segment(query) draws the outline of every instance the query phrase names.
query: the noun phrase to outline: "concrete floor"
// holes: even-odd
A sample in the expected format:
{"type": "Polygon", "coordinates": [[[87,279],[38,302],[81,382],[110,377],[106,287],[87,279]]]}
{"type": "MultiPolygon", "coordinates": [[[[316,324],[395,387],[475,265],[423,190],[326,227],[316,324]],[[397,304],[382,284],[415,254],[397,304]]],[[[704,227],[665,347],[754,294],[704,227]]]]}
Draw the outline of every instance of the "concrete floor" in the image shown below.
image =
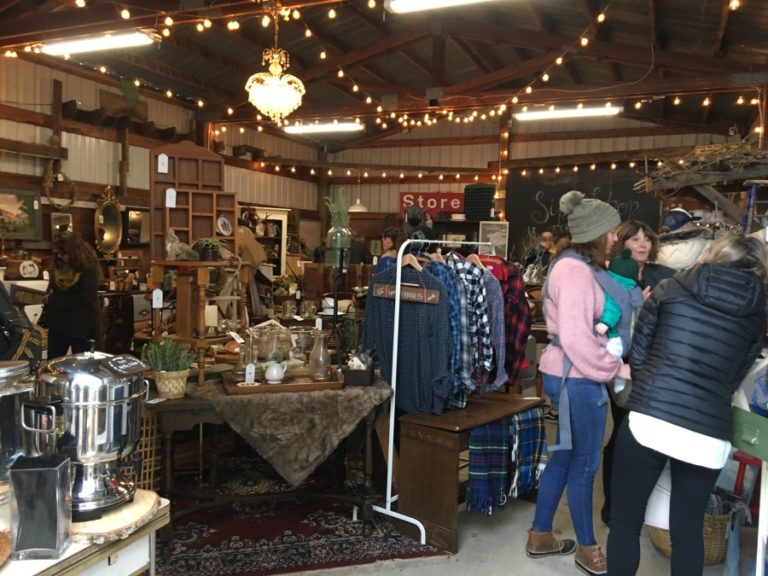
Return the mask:
{"type": "MultiPolygon", "coordinates": [[[[502,511],[491,516],[462,511],[459,520],[459,551],[455,555],[437,558],[380,562],[375,564],[335,569],[322,572],[336,576],[376,574],[393,575],[406,573],[410,576],[452,576],[457,575],[507,576],[519,574],[534,574],[538,576],[550,576],[564,574],[584,574],[575,567],[573,555],[562,557],[551,557],[533,560],[525,555],[525,545],[536,505],[523,500],[511,500],[502,511]]],[[[670,560],[655,549],[644,529],[641,539],[641,561],[637,576],[661,576],[670,573],[670,560]]],[[[742,553],[742,572],[747,575],[749,566],[754,566],[756,551],[756,528],[744,528],[741,535],[742,553]]],[[[599,512],[603,501],[601,476],[599,472],[595,482],[594,499],[594,523],[597,542],[605,547],[608,529],[600,520],[599,512]]],[[[554,526],[566,538],[575,538],[564,494],[557,512],[554,526]]],[[[723,564],[705,566],[703,576],[720,576],[723,572],[723,564]]],[[[611,425],[609,416],[607,435],[611,425]]],[[[548,437],[552,437],[548,429],[548,437]]]]}

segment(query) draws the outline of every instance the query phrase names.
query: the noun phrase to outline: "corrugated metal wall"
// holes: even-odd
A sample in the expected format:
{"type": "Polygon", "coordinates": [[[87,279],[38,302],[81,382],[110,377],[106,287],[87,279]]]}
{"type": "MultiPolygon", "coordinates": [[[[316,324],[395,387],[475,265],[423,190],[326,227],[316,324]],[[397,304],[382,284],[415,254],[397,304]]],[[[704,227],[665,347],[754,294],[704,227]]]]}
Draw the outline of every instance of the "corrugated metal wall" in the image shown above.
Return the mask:
{"type": "MultiPolygon", "coordinates": [[[[488,165],[499,160],[499,149],[496,143],[476,145],[353,149],[329,156],[329,161],[343,170],[345,163],[361,166],[388,166],[390,182],[367,184],[364,178],[346,189],[350,202],[359,197],[369,210],[379,212],[397,212],[400,191],[426,192],[463,190],[465,184],[453,182],[450,169],[487,169],[488,165]],[[441,168],[446,170],[446,181],[421,184],[400,184],[398,166],[431,168],[433,177],[441,168]]],[[[50,114],[53,80],[62,80],[64,100],[77,100],[81,109],[98,109],[100,90],[120,93],[117,89],[18,59],[0,58],[0,102],[12,106],[50,114]]],[[[535,159],[555,156],[659,149],[717,143],[738,139],[706,134],[687,134],[546,141],[514,142],[510,150],[510,160],[532,158],[531,167],[535,167],[535,159]]],[[[269,174],[252,172],[228,166],[225,171],[225,186],[240,193],[241,200],[262,204],[312,210],[317,206],[317,187],[313,184],[269,174]]],[[[117,183],[120,148],[116,143],[65,133],[62,144],[69,149],[69,159],[61,165],[68,178],[107,185],[117,183]]],[[[236,144],[245,144],[264,149],[267,156],[299,161],[317,161],[317,148],[246,129],[242,134],[233,125],[217,138],[224,141],[228,155],[236,144]]],[[[409,132],[391,137],[396,140],[479,136],[497,136],[500,130],[498,119],[465,123],[444,122],[430,127],[413,128],[409,132]]],[[[513,123],[511,133],[563,132],[650,126],[642,122],[619,118],[570,120],[553,122],[513,123]]],[[[153,99],[147,99],[149,118],[159,127],[174,127],[181,132],[188,132],[194,111],[153,99]]],[[[0,136],[14,140],[49,144],[50,130],[13,122],[0,121],[0,136]]],[[[0,151],[0,171],[32,175],[42,175],[43,160],[0,151]]],[[[148,188],[149,156],[147,149],[130,147],[129,187],[148,188]]]]}
{"type": "Polygon", "coordinates": [[[668,148],[685,147],[739,141],[739,136],[729,137],[712,134],[688,134],[641,136],[612,138],[599,138],[599,130],[641,128],[654,126],[654,124],[623,118],[595,118],[591,119],[569,119],[553,121],[527,122],[511,122],[510,134],[533,134],[553,132],[595,132],[595,138],[585,139],[513,142],[510,151],[510,160],[518,160],[528,158],[547,158],[560,156],[617,152],[629,150],[655,150],[668,148]]]}
{"type": "MultiPolygon", "coordinates": [[[[50,115],[51,110],[53,79],[62,81],[63,101],[76,100],[82,110],[90,110],[100,107],[99,94],[101,90],[120,94],[117,89],[18,59],[0,58],[0,103],[50,115]]],[[[225,187],[240,192],[243,201],[293,208],[316,209],[316,186],[311,183],[229,167],[225,168],[225,187]]],[[[63,132],[62,145],[68,149],[68,159],[62,162],[62,171],[72,180],[106,185],[118,183],[120,152],[119,143],[63,132]]],[[[252,130],[246,130],[244,134],[231,128],[219,137],[224,139],[229,155],[233,145],[246,144],[265,149],[267,155],[309,161],[317,160],[317,151],[315,147],[277,138],[252,130]]],[[[188,132],[194,115],[192,111],[154,99],[146,99],[149,119],[161,128],[174,126],[180,133],[188,132]]],[[[0,120],[0,136],[17,141],[45,144],[50,142],[50,129],[14,122],[0,120]]],[[[29,156],[0,152],[0,172],[39,176],[44,172],[45,160],[29,156]]],[[[128,187],[149,189],[149,149],[131,146],[129,150],[129,164],[128,187]]]]}
{"type": "MultiPolygon", "coordinates": [[[[439,146],[425,147],[421,146],[390,148],[364,148],[348,150],[329,156],[329,160],[343,171],[345,163],[361,166],[372,165],[393,166],[388,172],[391,183],[367,183],[362,177],[360,183],[346,188],[348,198],[353,202],[358,196],[371,212],[399,212],[399,192],[463,192],[465,184],[451,181],[454,175],[449,169],[454,168],[487,170],[489,163],[499,161],[499,145],[494,143],[456,146],[439,146]],[[394,168],[398,166],[423,167],[432,168],[431,177],[432,182],[423,184],[406,184],[398,182],[399,172],[394,168]],[[440,173],[440,168],[445,168],[445,181],[434,183],[434,177],[440,173]]],[[[485,136],[496,138],[499,133],[499,122],[488,120],[462,124],[446,122],[427,127],[415,128],[404,134],[399,134],[388,139],[393,140],[485,136]]],[[[380,172],[371,171],[371,175],[380,176],[380,172]]],[[[408,176],[413,177],[416,173],[409,171],[408,176]]]]}

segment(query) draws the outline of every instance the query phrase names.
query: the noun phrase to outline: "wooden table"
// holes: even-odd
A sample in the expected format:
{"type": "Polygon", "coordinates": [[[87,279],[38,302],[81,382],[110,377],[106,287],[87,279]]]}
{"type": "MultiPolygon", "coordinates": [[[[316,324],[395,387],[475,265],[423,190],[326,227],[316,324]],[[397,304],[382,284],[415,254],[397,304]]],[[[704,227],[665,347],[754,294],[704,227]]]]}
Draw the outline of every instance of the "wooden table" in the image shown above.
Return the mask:
{"type": "MultiPolygon", "coordinates": [[[[157,403],[148,403],[144,405],[150,413],[158,414],[158,424],[162,438],[162,467],[160,471],[160,486],[163,494],[169,496],[173,490],[174,474],[173,443],[174,432],[190,430],[196,425],[211,424],[224,424],[224,420],[207,400],[187,397],[177,399],[167,400],[157,403]]],[[[214,449],[208,451],[211,472],[209,479],[211,488],[216,485],[217,455],[214,438],[214,449]]]]}
{"type": "MultiPolygon", "coordinates": [[[[223,393],[220,384],[208,385],[205,397],[188,397],[146,404],[146,410],[158,415],[158,425],[163,437],[161,483],[164,494],[170,494],[173,487],[173,432],[187,430],[199,424],[228,424],[291,485],[298,486],[318,465],[322,463],[373,409],[387,401],[392,390],[383,384],[367,387],[347,387],[343,389],[305,392],[268,393],[228,396],[223,393]]],[[[211,486],[215,485],[216,452],[212,449],[209,454],[212,471],[211,486]]]]}
{"type": "MultiPolygon", "coordinates": [[[[398,511],[421,521],[425,526],[428,544],[454,552],[458,550],[458,508],[460,501],[459,457],[461,452],[468,448],[469,430],[514,414],[522,413],[541,404],[542,398],[524,398],[518,395],[501,393],[487,393],[472,397],[466,409],[447,411],[442,415],[411,414],[400,417],[400,444],[398,478],[399,499],[398,511]]],[[[397,523],[401,531],[416,536],[418,532],[413,524],[397,523]]]]}
{"type": "MultiPolygon", "coordinates": [[[[148,570],[150,576],[155,575],[155,537],[157,530],[170,523],[170,504],[168,500],[162,500],[160,507],[148,522],[136,530],[127,538],[103,544],[84,544],[74,543],[69,546],[62,558],[51,560],[10,560],[0,568],[0,576],[103,576],[107,574],[140,574],[148,570]]],[[[6,518],[9,523],[9,505],[0,506],[0,527],[5,526],[6,518]]]]}

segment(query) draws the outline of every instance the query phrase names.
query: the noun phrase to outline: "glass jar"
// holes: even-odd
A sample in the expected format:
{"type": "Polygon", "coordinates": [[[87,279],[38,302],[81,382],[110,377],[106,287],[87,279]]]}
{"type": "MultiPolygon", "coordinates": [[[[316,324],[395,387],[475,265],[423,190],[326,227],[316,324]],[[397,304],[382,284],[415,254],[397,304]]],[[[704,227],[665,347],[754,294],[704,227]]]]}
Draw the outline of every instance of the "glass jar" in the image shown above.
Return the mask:
{"type": "Polygon", "coordinates": [[[328,349],[326,340],[327,334],[320,330],[315,330],[313,334],[314,338],[314,342],[310,354],[308,366],[310,370],[310,376],[315,381],[325,381],[330,378],[331,362],[331,357],[328,349]]]}
{"type": "MultiPolygon", "coordinates": [[[[339,267],[341,254],[345,251],[348,253],[352,240],[353,234],[352,230],[348,228],[336,227],[332,227],[327,233],[325,253],[324,264],[331,267],[339,267]]],[[[345,260],[348,265],[348,254],[345,260]]]]}

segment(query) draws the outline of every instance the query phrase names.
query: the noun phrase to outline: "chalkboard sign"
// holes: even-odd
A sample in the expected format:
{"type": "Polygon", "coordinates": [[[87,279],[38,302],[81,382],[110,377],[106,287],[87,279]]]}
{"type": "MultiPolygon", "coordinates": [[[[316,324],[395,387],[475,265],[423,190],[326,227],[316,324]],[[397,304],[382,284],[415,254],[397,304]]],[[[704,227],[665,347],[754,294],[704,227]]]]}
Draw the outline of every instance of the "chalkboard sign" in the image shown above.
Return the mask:
{"type": "Polygon", "coordinates": [[[555,174],[552,168],[548,169],[550,176],[508,174],[505,207],[506,219],[510,222],[509,259],[519,262],[531,244],[531,238],[545,229],[551,231],[558,237],[568,231],[567,217],[559,211],[559,198],[569,190],[579,190],[587,196],[608,202],[618,210],[622,221],[633,219],[645,222],[654,230],[658,230],[659,212],[659,202],[653,195],[634,191],[632,186],[640,177],[636,172],[628,169],[606,169],[572,171],[564,170],[559,174],[555,174]]]}

